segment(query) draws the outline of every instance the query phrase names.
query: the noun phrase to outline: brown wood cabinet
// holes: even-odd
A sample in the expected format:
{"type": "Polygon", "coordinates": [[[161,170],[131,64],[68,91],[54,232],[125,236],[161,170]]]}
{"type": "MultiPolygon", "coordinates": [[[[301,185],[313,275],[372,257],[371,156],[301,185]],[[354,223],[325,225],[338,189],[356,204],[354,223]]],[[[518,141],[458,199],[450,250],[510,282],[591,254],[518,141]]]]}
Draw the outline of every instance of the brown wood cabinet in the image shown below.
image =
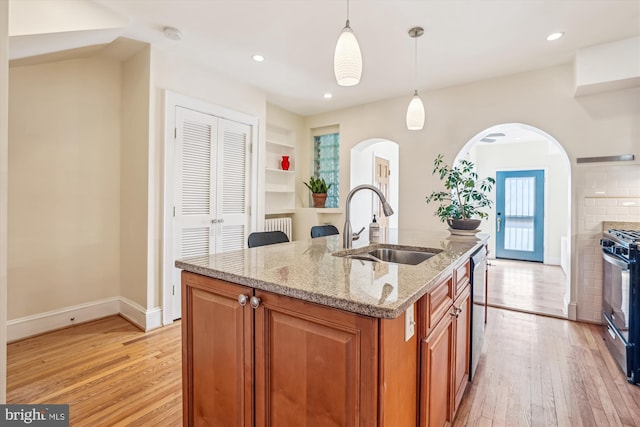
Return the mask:
{"type": "Polygon", "coordinates": [[[441,427],[451,425],[468,384],[470,360],[470,321],[471,309],[469,263],[467,262],[453,269],[453,274],[444,279],[422,298],[418,305],[421,338],[420,365],[420,427],[441,427]]]}
{"type": "Polygon", "coordinates": [[[420,399],[420,427],[436,427],[449,426],[453,418],[452,401],[452,356],[454,333],[453,316],[446,314],[428,336],[422,340],[421,346],[420,399]]]}
{"type": "Polygon", "coordinates": [[[360,427],[381,426],[414,426],[417,418],[417,336],[404,340],[404,315],[392,320],[367,317],[233,284],[183,271],[183,425],[188,426],[207,426],[270,427],[295,425],[360,427]]]}
{"type": "Polygon", "coordinates": [[[253,310],[248,310],[238,303],[238,296],[251,294],[252,289],[226,282],[217,281],[201,276],[183,272],[182,277],[183,318],[182,323],[183,345],[183,423],[187,426],[237,426],[248,427],[253,425],[252,412],[252,336],[253,310]]]}
{"type": "Polygon", "coordinates": [[[255,314],[255,426],[327,426],[364,427],[377,425],[377,411],[378,323],[376,319],[324,307],[257,290],[255,294],[261,300],[255,314]]]}
{"type": "Polygon", "coordinates": [[[453,412],[456,413],[469,381],[470,357],[470,319],[472,307],[471,305],[470,288],[468,285],[461,293],[454,304],[454,310],[456,310],[456,317],[453,318],[454,330],[454,348],[453,355],[454,359],[453,370],[454,399],[453,404],[453,412]]]}

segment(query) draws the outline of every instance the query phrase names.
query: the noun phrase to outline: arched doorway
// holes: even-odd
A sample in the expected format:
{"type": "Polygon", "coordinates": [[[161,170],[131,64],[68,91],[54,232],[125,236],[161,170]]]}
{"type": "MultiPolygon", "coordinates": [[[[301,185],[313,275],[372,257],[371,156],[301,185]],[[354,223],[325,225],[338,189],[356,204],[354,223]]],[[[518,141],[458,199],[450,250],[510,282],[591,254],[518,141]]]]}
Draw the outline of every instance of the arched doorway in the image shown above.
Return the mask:
{"type": "MultiPolygon", "coordinates": [[[[350,164],[350,188],[363,184],[371,184],[379,187],[377,175],[385,175],[384,167],[388,167],[387,182],[387,190],[388,200],[396,213],[386,219],[388,227],[398,228],[399,166],[399,145],[392,141],[380,138],[370,138],[359,143],[351,149],[350,164]]],[[[350,220],[355,233],[363,227],[367,227],[372,220],[373,214],[377,212],[378,200],[371,192],[359,192],[354,195],[351,205],[350,220]]]]}
{"type": "MultiPolygon", "coordinates": [[[[493,126],[482,131],[469,140],[458,154],[455,160],[468,159],[475,163],[479,175],[493,177],[527,171],[542,171],[544,178],[544,217],[542,222],[543,246],[541,250],[541,263],[530,263],[512,260],[511,256],[504,256],[500,241],[496,242],[500,223],[504,227],[504,217],[497,214],[496,204],[489,211],[489,218],[484,221],[481,227],[483,231],[492,235],[489,244],[490,254],[497,258],[493,269],[504,276],[496,279],[509,281],[509,288],[504,290],[504,298],[493,298],[494,305],[560,317],[568,317],[571,294],[571,165],[567,154],[559,142],[543,130],[521,123],[507,123],[493,126]]],[[[496,202],[496,188],[492,198],[496,202]]]]}

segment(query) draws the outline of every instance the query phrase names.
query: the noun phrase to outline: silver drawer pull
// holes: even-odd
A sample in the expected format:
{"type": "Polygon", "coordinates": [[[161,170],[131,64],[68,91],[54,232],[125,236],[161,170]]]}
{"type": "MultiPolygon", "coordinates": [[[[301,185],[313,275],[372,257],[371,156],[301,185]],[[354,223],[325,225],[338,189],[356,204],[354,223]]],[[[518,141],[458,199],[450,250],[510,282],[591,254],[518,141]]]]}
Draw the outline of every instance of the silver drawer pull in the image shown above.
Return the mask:
{"type": "Polygon", "coordinates": [[[617,338],[613,330],[608,326],[607,329],[607,331],[613,340],[615,340],[617,338]]]}

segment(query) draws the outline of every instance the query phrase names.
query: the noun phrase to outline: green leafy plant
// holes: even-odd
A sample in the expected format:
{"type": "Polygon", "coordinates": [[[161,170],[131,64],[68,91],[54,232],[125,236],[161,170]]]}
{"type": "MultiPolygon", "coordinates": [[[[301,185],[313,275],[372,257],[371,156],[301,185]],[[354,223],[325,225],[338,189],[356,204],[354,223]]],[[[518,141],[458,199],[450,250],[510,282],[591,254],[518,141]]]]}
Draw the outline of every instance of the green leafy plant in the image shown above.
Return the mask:
{"type": "Polygon", "coordinates": [[[303,181],[304,184],[311,192],[316,194],[321,193],[327,193],[332,184],[327,184],[323,178],[318,178],[311,176],[308,183],[303,181]]]}
{"type": "Polygon", "coordinates": [[[494,202],[487,197],[496,181],[490,177],[479,180],[473,162],[466,160],[459,161],[459,165],[452,167],[444,163],[444,156],[440,153],[434,161],[434,167],[432,174],[437,174],[444,185],[446,191],[435,191],[426,197],[426,203],[441,202],[435,213],[443,223],[449,218],[460,219],[488,218],[488,214],[480,209],[490,207],[494,202]]]}

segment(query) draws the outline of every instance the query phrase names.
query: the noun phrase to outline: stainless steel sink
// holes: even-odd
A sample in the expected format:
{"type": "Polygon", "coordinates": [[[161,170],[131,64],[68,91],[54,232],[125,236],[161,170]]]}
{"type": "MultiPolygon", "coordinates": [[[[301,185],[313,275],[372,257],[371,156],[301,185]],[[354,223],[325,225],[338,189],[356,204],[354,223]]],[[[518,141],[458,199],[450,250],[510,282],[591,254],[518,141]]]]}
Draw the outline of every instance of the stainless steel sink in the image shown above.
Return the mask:
{"type": "Polygon", "coordinates": [[[437,250],[429,251],[423,248],[415,248],[418,250],[412,250],[389,247],[377,247],[372,249],[369,247],[361,250],[356,253],[343,251],[334,253],[333,255],[353,259],[375,262],[385,262],[410,265],[416,265],[436,255],[441,251],[437,250]]]}
{"type": "Polygon", "coordinates": [[[435,255],[435,253],[413,251],[407,250],[384,248],[381,248],[368,252],[368,254],[382,261],[401,264],[416,265],[435,255]]]}

